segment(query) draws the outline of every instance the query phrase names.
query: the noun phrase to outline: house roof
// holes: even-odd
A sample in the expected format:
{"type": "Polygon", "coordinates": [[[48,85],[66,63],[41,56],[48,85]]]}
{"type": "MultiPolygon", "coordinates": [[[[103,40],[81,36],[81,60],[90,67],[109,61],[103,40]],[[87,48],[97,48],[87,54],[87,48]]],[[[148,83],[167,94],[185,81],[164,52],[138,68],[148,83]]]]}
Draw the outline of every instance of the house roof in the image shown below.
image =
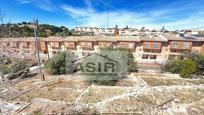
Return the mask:
{"type": "Polygon", "coordinates": [[[154,41],[167,42],[167,39],[164,37],[160,35],[140,35],[139,37],[140,41],[154,41]]]}
{"type": "Polygon", "coordinates": [[[59,38],[55,37],[50,37],[42,39],[45,41],[56,41],[60,42],[65,41],[106,41],[110,42],[121,41],[130,41],[139,42],[139,38],[136,36],[70,36],[63,38],[64,37],[59,38]]]}
{"type": "Polygon", "coordinates": [[[174,34],[163,34],[163,36],[169,40],[174,41],[204,41],[204,37],[199,37],[190,35],[186,35],[174,34]]]}
{"type": "MultiPolygon", "coordinates": [[[[17,42],[21,41],[24,42],[31,41],[35,41],[35,38],[33,37],[30,37],[26,38],[4,38],[0,39],[0,41],[9,42],[7,41],[12,42],[17,42]]],[[[39,39],[41,39],[40,37],[39,39]]]]}
{"type": "MultiPolygon", "coordinates": [[[[39,36],[39,41],[59,42],[74,41],[74,42],[87,41],[93,42],[97,41],[106,42],[114,42],[118,41],[131,42],[150,41],[152,41],[167,42],[168,40],[171,41],[204,41],[204,36],[181,36],[178,34],[169,33],[165,33],[163,34],[156,35],[154,34],[146,35],[130,36],[76,36],[58,37],[54,36],[46,38],[40,37],[39,36]]],[[[11,41],[9,42],[15,41],[13,42],[24,41],[35,41],[35,38],[33,37],[30,37],[26,38],[4,38],[0,39],[0,41],[4,41],[6,42],[11,41]]]]}

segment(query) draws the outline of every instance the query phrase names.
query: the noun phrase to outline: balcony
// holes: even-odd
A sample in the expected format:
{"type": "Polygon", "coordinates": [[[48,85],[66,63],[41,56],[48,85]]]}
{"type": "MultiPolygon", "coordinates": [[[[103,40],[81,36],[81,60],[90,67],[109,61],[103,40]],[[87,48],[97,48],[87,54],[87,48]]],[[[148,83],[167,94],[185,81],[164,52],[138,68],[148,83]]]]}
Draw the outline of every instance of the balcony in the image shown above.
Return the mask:
{"type": "Polygon", "coordinates": [[[190,50],[192,47],[192,42],[171,42],[170,45],[170,49],[174,49],[185,50],[190,50]]]}
{"type": "Polygon", "coordinates": [[[99,48],[104,48],[113,46],[112,45],[112,43],[110,42],[99,42],[98,44],[99,48]]]}
{"type": "Polygon", "coordinates": [[[133,42],[119,42],[118,46],[120,47],[118,48],[122,48],[131,49],[129,50],[134,51],[136,48],[136,44],[133,42]]]}
{"type": "Polygon", "coordinates": [[[158,53],[162,52],[161,51],[162,45],[160,42],[144,42],[143,44],[143,48],[144,52],[158,53]]]}
{"type": "Polygon", "coordinates": [[[81,42],[80,44],[80,48],[84,50],[93,50],[93,43],[91,42],[81,42]]]}
{"type": "Polygon", "coordinates": [[[60,48],[60,43],[58,42],[50,42],[50,46],[53,48],[60,48]]]}
{"type": "Polygon", "coordinates": [[[64,45],[66,49],[76,49],[76,43],[72,42],[65,42],[64,45]]]}

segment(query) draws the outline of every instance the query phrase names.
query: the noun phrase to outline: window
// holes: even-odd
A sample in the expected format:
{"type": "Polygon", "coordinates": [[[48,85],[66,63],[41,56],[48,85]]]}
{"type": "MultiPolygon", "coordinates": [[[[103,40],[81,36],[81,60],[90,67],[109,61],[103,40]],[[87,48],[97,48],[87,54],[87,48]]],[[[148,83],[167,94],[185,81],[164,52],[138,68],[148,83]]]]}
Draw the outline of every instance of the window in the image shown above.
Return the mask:
{"type": "Polygon", "coordinates": [[[159,44],[158,43],[154,43],[154,48],[159,48],[159,44]]]}
{"type": "Polygon", "coordinates": [[[148,41],[146,44],[146,48],[150,48],[150,43],[148,41]]]}
{"type": "Polygon", "coordinates": [[[82,41],[82,45],[85,45],[84,41],[83,43],[82,41]]]}
{"type": "Polygon", "coordinates": [[[91,54],[88,52],[82,52],[82,56],[87,56],[91,54]]]}
{"type": "Polygon", "coordinates": [[[23,42],[20,44],[24,47],[27,47],[27,42],[23,42]]]}
{"type": "Polygon", "coordinates": [[[176,56],[174,55],[169,55],[169,58],[167,59],[171,60],[176,59],[176,56]]]}
{"type": "Polygon", "coordinates": [[[202,46],[202,42],[193,42],[193,46],[202,46]]]}
{"type": "Polygon", "coordinates": [[[55,47],[59,47],[59,43],[57,41],[55,44],[55,47]]]}
{"type": "Polygon", "coordinates": [[[51,42],[51,46],[54,46],[54,44],[55,43],[51,42]]]}
{"type": "Polygon", "coordinates": [[[179,48],[179,44],[176,42],[173,43],[173,48],[179,48]]]}
{"type": "Polygon", "coordinates": [[[189,42],[184,42],[184,49],[188,49],[189,47],[189,42]]]}
{"type": "Polygon", "coordinates": [[[129,48],[134,48],[134,44],[129,44],[129,48]]]}
{"type": "Polygon", "coordinates": [[[70,46],[74,47],[74,43],[70,43],[70,46]]]}
{"type": "Polygon", "coordinates": [[[126,43],[125,45],[125,43],[121,43],[121,47],[124,48],[125,48],[126,43]]]}
{"type": "Polygon", "coordinates": [[[143,54],[142,57],[142,59],[148,59],[149,56],[145,54],[143,54]]]}
{"type": "Polygon", "coordinates": [[[45,43],[43,42],[41,42],[42,48],[45,48],[45,43]]]}
{"type": "Polygon", "coordinates": [[[16,42],[12,42],[14,43],[11,43],[11,47],[17,47],[17,43],[16,42]]]}
{"type": "Polygon", "coordinates": [[[150,59],[156,59],[157,56],[155,55],[150,55],[150,59]]]}

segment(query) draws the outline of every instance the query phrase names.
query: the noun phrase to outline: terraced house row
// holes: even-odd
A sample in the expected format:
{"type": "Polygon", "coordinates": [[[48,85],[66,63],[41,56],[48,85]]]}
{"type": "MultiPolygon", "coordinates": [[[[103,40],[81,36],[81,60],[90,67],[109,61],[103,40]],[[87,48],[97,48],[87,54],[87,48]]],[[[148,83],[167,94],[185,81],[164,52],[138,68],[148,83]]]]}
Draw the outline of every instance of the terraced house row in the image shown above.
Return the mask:
{"type": "MultiPolygon", "coordinates": [[[[79,58],[90,54],[94,52],[99,52],[101,48],[108,47],[121,48],[125,48],[129,49],[132,53],[136,62],[143,63],[157,63],[161,64],[166,62],[168,59],[183,58],[182,54],[186,51],[190,51],[204,54],[204,37],[185,35],[173,34],[169,34],[150,35],[128,36],[82,36],[76,37],[72,36],[61,38],[57,37],[39,38],[39,45],[40,55],[43,60],[45,60],[50,57],[62,51],[68,50],[72,52],[76,58],[79,58]]],[[[36,47],[34,38],[5,38],[0,40],[0,45],[1,51],[0,49],[1,54],[13,55],[16,54],[27,56],[27,58],[34,58],[36,47]]]]}

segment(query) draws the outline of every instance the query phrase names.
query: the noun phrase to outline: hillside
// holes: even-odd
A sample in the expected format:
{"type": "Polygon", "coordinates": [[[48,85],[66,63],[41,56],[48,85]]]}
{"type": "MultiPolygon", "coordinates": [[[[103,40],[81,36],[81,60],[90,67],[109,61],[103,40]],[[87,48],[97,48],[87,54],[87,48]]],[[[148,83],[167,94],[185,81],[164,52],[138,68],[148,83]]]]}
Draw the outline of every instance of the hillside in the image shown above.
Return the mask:
{"type": "MultiPolygon", "coordinates": [[[[33,25],[31,23],[23,22],[22,23],[6,24],[4,24],[0,25],[0,38],[7,37],[33,37],[34,35],[33,25]]],[[[41,37],[58,36],[67,36],[72,35],[72,31],[67,28],[63,26],[58,27],[53,25],[45,24],[39,24],[38,31],[38,36],[41,37]]]]}

